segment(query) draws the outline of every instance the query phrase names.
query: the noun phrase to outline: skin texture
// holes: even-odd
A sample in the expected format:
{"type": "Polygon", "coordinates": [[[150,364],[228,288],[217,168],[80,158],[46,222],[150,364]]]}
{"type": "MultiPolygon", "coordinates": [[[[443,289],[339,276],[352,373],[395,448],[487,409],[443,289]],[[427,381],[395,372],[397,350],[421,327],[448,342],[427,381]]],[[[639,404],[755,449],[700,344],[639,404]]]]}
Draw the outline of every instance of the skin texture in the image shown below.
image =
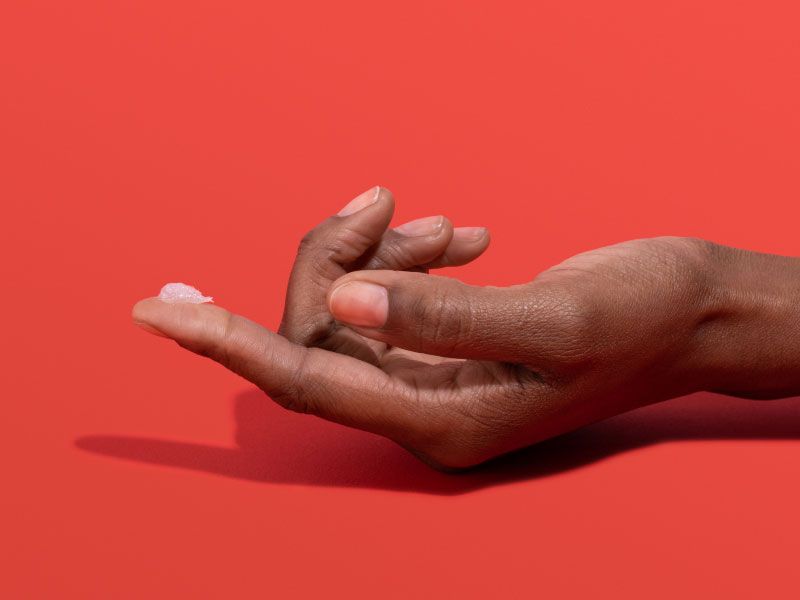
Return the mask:
{"type": "Polygon", "coordinates": [[[524,284],[504,288],[471,286],[429,273],[430,268],[462,265],[478,257],[489,244],[488,232],[480,228],[456,228],[444,217],[430,218],[409,228],[387,229],[395,206],[392,194],[376,187],[355,198],[341,213],[316,226],[302,239],[288,286],[285,311],[278,334],[214,305],[167,304],[151,297],[134,306],[133,320],[150,332],[176,340],[182,347],[211,358],[256,384],[282,406],[390,437],[436,468],[464,468],[598,420],[648,404],[706,389],[751,398],[779,398],[799,392],[800,320],[794,306],[800,295],[800,267],[796,259],[743,251],[692,238],[665,237],[630,241],[574,256],[524,284]]]}

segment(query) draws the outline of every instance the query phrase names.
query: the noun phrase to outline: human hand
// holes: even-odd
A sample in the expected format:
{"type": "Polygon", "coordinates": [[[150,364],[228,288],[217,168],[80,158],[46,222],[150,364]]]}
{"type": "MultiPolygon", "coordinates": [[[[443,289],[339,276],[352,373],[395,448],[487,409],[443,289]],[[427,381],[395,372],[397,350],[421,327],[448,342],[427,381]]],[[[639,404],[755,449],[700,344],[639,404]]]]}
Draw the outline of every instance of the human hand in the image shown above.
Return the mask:
{"type": "MultiPolygon", "coordinates": [[[[147,298],[134,307],[134,319],[199,354],[208,356],[257,384],[281,405],[390,437],[434,466],[463,467],[639,406],[703,389],[722,389],[741,395],[782,395],[795,384],[783,365],[791,349],[776,345],[758,364],[775,375],[766,389],[736,375],[736,340],[757,343],[762,332],[781,328],[782,304],[772,302],[767,310],[752,310],[760,303],[741,301],[763,281],[739,255],[763,257],[689,238],[658,238],[628,242],[578,255],[542,273],[530,283],[505,288],[468,286],[455,280],[417,272],[443,263],[463,264],[481,253],[489,239],[453,241],[449,222],[428,238],[404,238],[386,230],[394,204],[389,193],[382,190],[374,202],[355,212],[329,219],[304,238],[293,272],[280,336],[246,319],[212,305],[168,304],[147,298]],[[739,293],[729,293],[725,276],[735,272],[741,285],[739,293]]],[[[770,257],[749,260],[774,262],[792,260],[770,257]]]]}
{"type": "MultiPolygon", "coordinates": [[[[380,366],[390,357],[386,344],[370,340],[336,321],[328,308],[327,295],[334,281],[349,272],[359,270],[395,270],[427,273],[432,268],[460,266],[469,263],[485,251],[489,243],[489,232],[483,227],[454,227],[446,217],[440,215],[418,219],[392,229],[387,229],[394,212],[394,198],[387,189],[375,187],[358,196],[336,216],[328,219],[308,232],[301,240],[288,285],[283,318],[278,332],[294,343],[326,349],[350,355],[380,366]],[[353,218],[343,218],[353,214],[353,218]]],[[[394,357],[403,351],[397,347],[394,357]]]]}

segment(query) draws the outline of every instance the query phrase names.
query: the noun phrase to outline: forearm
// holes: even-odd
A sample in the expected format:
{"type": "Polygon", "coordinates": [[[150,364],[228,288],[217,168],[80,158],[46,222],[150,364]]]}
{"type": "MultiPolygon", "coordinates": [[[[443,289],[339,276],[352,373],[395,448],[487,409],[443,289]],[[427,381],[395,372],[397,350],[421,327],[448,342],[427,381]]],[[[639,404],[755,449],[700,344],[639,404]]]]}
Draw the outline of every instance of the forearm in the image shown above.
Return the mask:
{"type": "Polygon", "coordinates": [[[747,251],[723,246],[712,246],[708,273],[705,311],[697,335],[696,358],[704,375],[705,389],[738,396],[767,399],[800,395],[800,259],[747,251]]]}

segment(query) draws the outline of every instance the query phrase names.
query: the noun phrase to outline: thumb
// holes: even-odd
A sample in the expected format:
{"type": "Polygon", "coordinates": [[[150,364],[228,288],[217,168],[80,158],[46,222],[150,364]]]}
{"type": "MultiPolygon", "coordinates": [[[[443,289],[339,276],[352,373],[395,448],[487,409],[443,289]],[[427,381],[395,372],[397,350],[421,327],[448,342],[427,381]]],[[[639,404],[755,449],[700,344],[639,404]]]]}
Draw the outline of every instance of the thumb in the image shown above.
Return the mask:
{"type": "Polygon", "coordinates": [[[503,288],[471,286],[451,278],[412,272],[380,271],[355,271],[336,280],[328,293],[328,307],[334,318],[367,337],[410,350],[442,356],[516,362],[524,362],[530,355],[529,338],[524,331],[537,326],[535,304],[526,285],[503,288]]]}

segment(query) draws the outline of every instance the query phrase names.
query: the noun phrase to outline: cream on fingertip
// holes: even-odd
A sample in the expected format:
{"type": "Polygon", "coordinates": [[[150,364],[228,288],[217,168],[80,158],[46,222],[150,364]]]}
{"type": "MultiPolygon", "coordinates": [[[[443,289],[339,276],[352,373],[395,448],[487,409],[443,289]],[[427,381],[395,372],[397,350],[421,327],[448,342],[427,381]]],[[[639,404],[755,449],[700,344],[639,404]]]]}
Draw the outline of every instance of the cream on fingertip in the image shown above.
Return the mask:
{"type": "Polygon", "coordinates": [[[213,302],[213,298],[209,296],[204,296],[200,291],[193,287],[183,283],[168,283],[162,287],[157,298],[166,303],[172,304],[183,303],[197,304],[213,302]]]}

